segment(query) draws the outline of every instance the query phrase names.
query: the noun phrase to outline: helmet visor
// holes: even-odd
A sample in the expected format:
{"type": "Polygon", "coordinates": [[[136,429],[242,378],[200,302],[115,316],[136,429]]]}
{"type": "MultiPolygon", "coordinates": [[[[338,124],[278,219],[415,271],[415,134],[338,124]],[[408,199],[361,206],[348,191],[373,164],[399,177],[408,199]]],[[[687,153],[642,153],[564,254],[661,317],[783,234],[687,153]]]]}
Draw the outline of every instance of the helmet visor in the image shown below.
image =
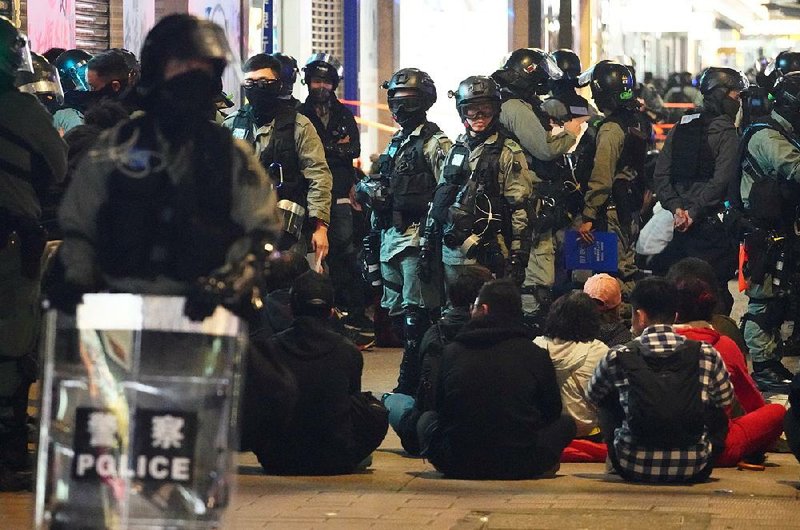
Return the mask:
{"type": "Polygon", "coordinates": [[[343,65],[334,57],[330,54],[324,53],[314,53],[309,59],[306,63],[306,67],[316,62],[321,62],[326,63],[332,66],[340,79],[343,75],[343,65]]]}
{"type": "Polygon", "coordinates": [[[34,72],[33,63],[30,46],[28,38],[24,33],[20,33],[15,44],[20,57],[20,65],[17,71],[33,73],[34,72]]]}
{"type": "Polygon", "coordinates": [[[64,96],[63,91],[58,72],[53,66],[46,71],[41,71],[37,73],[37,77],[29,82],[18,86],[19,91],[30,93],[35,95],[40,94],[51,94],[59,104],[63,104],[64,96]]]}
{"type": "Polygon", "coordinates": [[[577,87],[583,87],[588,86],[591,82],[595,66],[592,66],[587,70],[579,74],[577,78],[577,87]]]}
{"type": "Polygon", "coordinates": [[[539,65],[549,78],[555,80],[559,80],[565,75],[551,54],[546,54],[539,65]]]}

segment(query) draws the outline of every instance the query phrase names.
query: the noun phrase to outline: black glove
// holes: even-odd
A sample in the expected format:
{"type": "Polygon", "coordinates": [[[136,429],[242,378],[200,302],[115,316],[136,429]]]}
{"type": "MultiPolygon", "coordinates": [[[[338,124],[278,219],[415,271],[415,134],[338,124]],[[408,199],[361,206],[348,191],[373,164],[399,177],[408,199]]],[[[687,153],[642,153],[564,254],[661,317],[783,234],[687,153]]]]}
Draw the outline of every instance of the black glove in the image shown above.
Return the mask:
{"type": "Polygon", "coordinates": [[[184,315],[193,321],[201,321],[213,314],[217,306],[222,303],[223,295],[220,286],[216,278],[201,278],[192,288],[186,297],[184,308],[184,315]]]}
{"type": "Polygon", "coordinates": [[[364,252],[371,253],[380,253],[381,239],[380,232],[376,231],[371,231],[363,238],[362,243],[364,252]]]}
{"type": "Polygon", "coordinates": [[[77,285],[73,283],[65,281],[57,281],[49,284],[46,288],[45,299],[50,308],[56,309],[70,315],[74,315],[76,311],[76,306],[82,303],[82,297],[84,293],[91,291],[84,286],[77,285]]]}
{"type": "Polygon", "coordinates": [[[433,268],[434,266],[432,252],[428,249],[423,247],[420,251],[416,268],[417,274],[421,281],[425,283],[430,283],[433,276],[433,268]]]}
{"type": "Polygon", "coordinates": [[[525,253],[517,251],[512,254],[510,261],[510,275],[515,284],[520,286],[524,283],[527,264],[527,256],[525,253]]]}

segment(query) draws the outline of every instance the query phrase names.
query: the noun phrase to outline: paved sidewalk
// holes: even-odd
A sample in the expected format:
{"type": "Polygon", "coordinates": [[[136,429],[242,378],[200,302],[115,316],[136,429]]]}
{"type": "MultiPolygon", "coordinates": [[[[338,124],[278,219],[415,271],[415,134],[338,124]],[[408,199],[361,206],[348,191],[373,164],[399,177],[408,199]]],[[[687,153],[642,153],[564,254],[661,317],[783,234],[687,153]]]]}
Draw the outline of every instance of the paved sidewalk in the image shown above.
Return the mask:
{"type": "MultiPolygon", "coordinates": [[[[771,454],[765,472],[751,472],[728,469],[715,470],[711,482],[689,486],[659,486],[631,485],[604,474],[604,464],[563,464],[557,478],[534,481],[456,481],[442,479],[425,460],[404,457],[397,437],[391,432],[374,456],[372,468],[358,475],[334,477],[265,477],[252,454],[240,454],[237,492],[225,528],[237,529],[271,528],[284,529],[369,529],[454,528],[458,530],[489,529],[573,529],[677,528],[694,529],[779,529],[800,528],[800,465],[788,454],[771,454]]],[[[377,395],[393,387],[400,356],[399,350],[377,350],[365,353],[364,387],[377,395]]],[[[32,494],[0,494],[0,530],[30,529],[32,494]]]]}

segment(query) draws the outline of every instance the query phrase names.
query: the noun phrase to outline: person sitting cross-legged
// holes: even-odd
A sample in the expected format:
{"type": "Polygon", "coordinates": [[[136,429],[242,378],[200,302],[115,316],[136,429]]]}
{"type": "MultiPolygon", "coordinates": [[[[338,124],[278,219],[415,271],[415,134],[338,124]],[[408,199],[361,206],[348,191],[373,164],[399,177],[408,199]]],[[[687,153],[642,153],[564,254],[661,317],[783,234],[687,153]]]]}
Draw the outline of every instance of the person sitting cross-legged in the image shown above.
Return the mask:
{"type": "Polygon", "coordinates": [[[728,373],[719,354],[711,345],[688,340],[673,330],[679,300],[677,290],[672,283],[662,278],[652,277],[640,281],[631,292],[633,329],[640,336],[627,344],[613,348],[598,364],[587,389],[588,399],[599,408],[599,421],[608,449],[608,456],[615,470],[624,480],[650,482],[697,482],[706,480],[713,470],[714,458],[722,449],[728,424],[724,409],[732,404],[733,390],[728,373]]]}
{"type": "Polygon", "coordinates": [[[422,455],[448,478],[505,480],[535,478],[554,474],[558,468],[560,455],[577,431],[572,417],[563,414],[559,389],[553,364],[546,351],[535,345],[524,324],[520,292],[511,280],[493,280],[483,286],[473,306],[472,319],[445,349],[441,359],[437,381],[435,410],[423,413],[417,425],[422,455]]]}

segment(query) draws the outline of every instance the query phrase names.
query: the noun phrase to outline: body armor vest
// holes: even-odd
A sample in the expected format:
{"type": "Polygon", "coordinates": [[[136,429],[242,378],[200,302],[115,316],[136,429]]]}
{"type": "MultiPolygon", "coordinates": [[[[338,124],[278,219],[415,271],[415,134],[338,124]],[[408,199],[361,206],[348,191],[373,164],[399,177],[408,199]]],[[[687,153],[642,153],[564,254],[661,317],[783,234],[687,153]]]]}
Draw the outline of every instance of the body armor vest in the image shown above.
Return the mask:
{"type": "MultiPolygon", "coordinates": [[[[279,200],[287,200],[299,204],[302,208],[307,208],[307,183],[301,172],[295,139],[296,116],[298,111],[287,106],[280,106],[275,117],[269,143],[259,156],[259,160],[264,168],[269,171],[273,163],[280,164],[282,176],[271,173],[279,200]]],[[[244,108],[239,110],[233,122],[234,137],[246,140],[251,144],[255,144],[254,130],[255,124],[250,110],[244,108]]]]}
{"type": "Polygon", "coordinates": [[[441,129],[434,123],[426,121],[419,134],[403,146],[404,137],[398,136],[393,137],[387,152],[381,155],[378,162],[380,176],[388,180],[391,196],[392,224],[399,230],[403,231],[410,225],[421,221],[426,214],[437,180],[425,157],[424,148],[427,141],[441,129]]]}
{"type": "Polygon", "coordinates": [[[117,147],[119,160],[108,179],[108,198],[98,214],[98,259],[104,270],[113,276],[151,279],[163,275],[176,280],[189,282],[209,273],[224,264],[227,250],[234,241],[243,234],[242,228],[230,220],[232,173],[232,140],[227,130],[209,123],[199,124],[195,133],[191,166],[178,178],[171,178],[167,162],[160,153],[155,120],[146,116],[127,123],[119,129],[117,147]]]}
{"type": "Polygon", "coordinates": [[[708,141],[708,128],[713,116],[706,113],[685,115],[676,126],[672,141],[671,177],[673,182],[688,181],[706,182],[713,177],[715,169],[715,158],[708,141]]]}
{"type": "Polygon", "coordinates": [[[754,134],[765,129],[772,129],[778,132],[800,152],[800,138],[795,134],[789,133],[779,122],[768,116],[760,119],[746,128],[741,141],[740,164],[741,171],[751,177],[753,181],[748,197],[741,197],[748,202],[748,213],[752,220],[757,226],[768,229],[786,230],[795,222],[797,214],[795,210],[800,204],[800,186],[794,181],[787,180],[777,175],[767,173],[750,153],[748,146],[754,134]]]}

